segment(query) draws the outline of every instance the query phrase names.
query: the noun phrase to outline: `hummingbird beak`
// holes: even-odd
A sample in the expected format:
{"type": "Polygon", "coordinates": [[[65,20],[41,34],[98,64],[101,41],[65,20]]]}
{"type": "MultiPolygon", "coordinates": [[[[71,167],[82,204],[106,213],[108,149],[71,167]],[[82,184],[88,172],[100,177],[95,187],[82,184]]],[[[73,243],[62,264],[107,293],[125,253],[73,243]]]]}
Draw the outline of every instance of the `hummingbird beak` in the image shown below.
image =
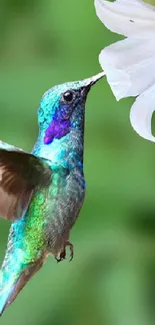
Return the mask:
{"type": "Polygon", "coordinates": [[[88,93],[92,86],[93,85],[99,80],[105,76],[105,72],[102,72],[90,78],[84,79],[86,80],[81,81],[81,88],[84,95],[87,96],[88,93]]]}
{"type": "Polygon", "coordinates": [[[105,72],[102,72],[90,78],[88,78],[84,80],[85,86],[86,87],[91,87],[93,85],[99,80],[105,76],[105,72]]]}

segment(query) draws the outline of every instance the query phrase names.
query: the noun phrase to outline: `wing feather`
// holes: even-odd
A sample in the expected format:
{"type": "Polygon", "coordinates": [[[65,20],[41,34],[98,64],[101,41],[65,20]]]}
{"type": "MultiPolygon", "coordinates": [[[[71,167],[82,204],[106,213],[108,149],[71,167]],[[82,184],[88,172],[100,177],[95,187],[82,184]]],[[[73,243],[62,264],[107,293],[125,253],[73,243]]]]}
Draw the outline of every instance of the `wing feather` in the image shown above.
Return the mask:
{"type": "Polygon", "coordinates": [[[24,212],[28,206],[34,191],[39,187],[43,187],[48,186],[51,178],[51,171],[46,161],[31,154],[25,152],[15,147],[6,144],[0,141],[0,216],[6,219],[12,220],[21,218],[24,212]]]}

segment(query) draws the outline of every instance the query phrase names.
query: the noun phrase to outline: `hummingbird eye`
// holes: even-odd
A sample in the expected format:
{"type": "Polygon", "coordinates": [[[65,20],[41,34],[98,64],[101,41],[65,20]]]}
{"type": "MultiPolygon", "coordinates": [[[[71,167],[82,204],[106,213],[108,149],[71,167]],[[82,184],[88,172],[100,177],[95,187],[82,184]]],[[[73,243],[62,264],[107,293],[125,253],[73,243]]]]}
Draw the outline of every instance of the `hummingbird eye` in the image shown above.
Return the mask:
{"type": "Polygon", "coordinates": [[[73,91],[68,90],[68,92],[67,90],[64,94],[63,92],[62,99],[65,104],[71,104],[75,98],[75,92],[73,91]]]}

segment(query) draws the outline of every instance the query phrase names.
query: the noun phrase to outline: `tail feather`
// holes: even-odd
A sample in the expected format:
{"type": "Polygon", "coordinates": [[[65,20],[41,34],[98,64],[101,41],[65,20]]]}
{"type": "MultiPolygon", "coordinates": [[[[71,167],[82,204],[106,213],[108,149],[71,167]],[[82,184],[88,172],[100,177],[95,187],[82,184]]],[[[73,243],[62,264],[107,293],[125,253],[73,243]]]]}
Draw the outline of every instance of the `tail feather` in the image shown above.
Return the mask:
{"type": "Polygon", "coordinates": [[[7,272],[5,268],[1,270],[0,289],[0,316],[2,315],[4,311],[15,299],[18,294],[22,289],[28,281],[41,267],[44,261],[43,257],[38,260],[37,261],[27,265],[18,274],[13,272],[11,275],[11,273],[6,277],[7,272]]]}

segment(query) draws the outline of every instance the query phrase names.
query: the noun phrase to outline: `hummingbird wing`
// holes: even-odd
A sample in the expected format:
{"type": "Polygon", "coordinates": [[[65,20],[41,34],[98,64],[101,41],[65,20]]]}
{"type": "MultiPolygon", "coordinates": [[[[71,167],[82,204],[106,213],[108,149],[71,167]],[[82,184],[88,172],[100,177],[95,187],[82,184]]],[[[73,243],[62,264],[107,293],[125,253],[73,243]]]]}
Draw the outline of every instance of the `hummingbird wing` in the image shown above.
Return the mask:
{"type": "Polygon", "coordinates": [[[29,204],[34,191],[37,187],[48,186],[49,182],[51,178],[51,172],[46,161],[15,147],[2,142],[0,142],[0,216],[4,218],[12,221],[15,219],[20,219],[25,211],[26,211],[29,204]]]}

